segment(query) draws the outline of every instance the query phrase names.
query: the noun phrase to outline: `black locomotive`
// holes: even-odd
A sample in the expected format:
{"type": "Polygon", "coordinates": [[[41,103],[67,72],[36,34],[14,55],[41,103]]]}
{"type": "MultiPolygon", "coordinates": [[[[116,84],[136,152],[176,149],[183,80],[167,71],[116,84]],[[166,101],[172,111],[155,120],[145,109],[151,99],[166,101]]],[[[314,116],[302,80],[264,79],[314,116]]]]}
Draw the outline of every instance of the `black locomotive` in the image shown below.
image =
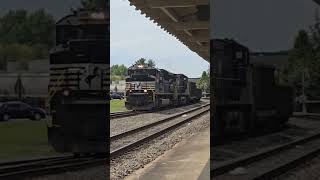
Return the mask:
{"type": "Polygon", "coordinates": [[[127,109],[134,110],[148,110],[155,109],[172,105],[180,105],[187,104],[193,102],[199,101],[202,94],[201,90],[197,88],[195,82],[188,82],[188,77],[182,74],[174,74],[167,71],[163,69],[159,69],[142,65],[134,65],[128,69],[128,75],[126,78],[126,100],[125,105],[127,109]]]}
{"type": "Polygon", "coordinates": [[[108,73],[109,59],[109,21],[105,12],[99,11],[78,10],[72,14],[64,17],[56,23],[56,46],[50,51],[50,72],[49,93],[47,101],[48,109],[52,117],[52,121],[48,128],[48,136],[49,142],[57,152],[72,152],[77,154],[84,153],[107,153],[107,134],[108,124],[106,120],[109,113],[107,107],[108,101],[109,77],[108,73]]]}
{"type": "Polygon", "coordinates": [[[212,128],[211,133],[214,137],[212,140],[238,133],[245,133],[259,131],[263,129],[270,129],[283,126],[291,115],[293,110],[293,92],[292,88],[279,85],[275,80],[275,67],[251,63],[249,49],[233,40],[225,39],[213,39],[211,43],[211,67],[214,77],[211,81],[214,98],[211,99],[214,111],[212,111],[211,122],[212,128]]]}

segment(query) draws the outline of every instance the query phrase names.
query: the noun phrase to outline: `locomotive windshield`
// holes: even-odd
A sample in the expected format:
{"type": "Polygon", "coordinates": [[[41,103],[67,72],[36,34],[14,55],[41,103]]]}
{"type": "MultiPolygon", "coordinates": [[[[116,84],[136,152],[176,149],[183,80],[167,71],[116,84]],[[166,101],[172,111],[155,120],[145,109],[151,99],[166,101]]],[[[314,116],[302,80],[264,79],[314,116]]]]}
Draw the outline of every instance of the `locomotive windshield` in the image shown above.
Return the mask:
{"type": "Polygon", "coordinates": [[[77,26],[69,25],[57,26],[56,31],[56,44],[64,44],[68,43],[69,40],[76,39],[108,39],[107,34],[108,30],[108,26],[104,24],[88,24],[84,25],[81,25],[77,26]]]}

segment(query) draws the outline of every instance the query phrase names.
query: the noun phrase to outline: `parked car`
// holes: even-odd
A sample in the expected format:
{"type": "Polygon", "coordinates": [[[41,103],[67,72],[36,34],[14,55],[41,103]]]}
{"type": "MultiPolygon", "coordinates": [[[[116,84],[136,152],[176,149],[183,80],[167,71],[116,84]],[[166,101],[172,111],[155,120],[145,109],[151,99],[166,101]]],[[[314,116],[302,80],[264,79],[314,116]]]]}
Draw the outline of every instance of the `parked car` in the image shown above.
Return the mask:
{"type": "Polygon", "coordinates": [[[122,99],[125,98],[121,95],[116,93],[112,93],[111,95],[111,99],[122,99]]]}
{"type": "Polygon", "coordinates": [[[40,120],[46,117],[46,111],[40,108],[32,107],[29,105],[25,103],[18,101],[10,101],[8,102],[0,103],[0,120],[4,121],[8,121],[9,119],[28,118],[32,120],[40,120]]]}

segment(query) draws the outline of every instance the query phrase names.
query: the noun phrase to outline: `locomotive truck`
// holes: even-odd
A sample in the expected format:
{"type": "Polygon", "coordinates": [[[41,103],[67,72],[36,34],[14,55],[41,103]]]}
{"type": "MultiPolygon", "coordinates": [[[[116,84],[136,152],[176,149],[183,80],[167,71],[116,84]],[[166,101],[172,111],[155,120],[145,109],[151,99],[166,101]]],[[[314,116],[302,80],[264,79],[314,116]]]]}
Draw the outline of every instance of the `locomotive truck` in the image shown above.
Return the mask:
{"type": "Polygon", "coordinates": [[[125,105],[127,109],[132,110],[147,110],[156,109],[162,107],[182,105],[198,101],[200,100],[202,91],[196,87],[196,83],[188,81],[188,77],[182,74],[174,74],[163,69],[159,69],[145,65],[132,65],[128,70],[128,75],[126,78],[126,100],[125,105]]]}

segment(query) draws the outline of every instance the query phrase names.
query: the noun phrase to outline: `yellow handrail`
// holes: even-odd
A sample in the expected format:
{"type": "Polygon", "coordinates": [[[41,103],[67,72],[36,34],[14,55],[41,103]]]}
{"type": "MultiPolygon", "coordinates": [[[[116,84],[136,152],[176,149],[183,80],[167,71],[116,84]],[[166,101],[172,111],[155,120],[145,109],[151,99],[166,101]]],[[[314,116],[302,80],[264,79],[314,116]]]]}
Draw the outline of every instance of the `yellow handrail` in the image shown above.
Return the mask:
{"type": "Polygon", "coordinates": [[[63,70],[57,80],[56,84],[54,86],[50,87],[47,99],[46,100],[46,106],[50,112],[50,102],[53,97],[56,93],[57,92],[57,88],[61,86],[63,84],[65,77],[64,79],[65,73],[68,70],[64,70],[64,72],[63,70]]]}

